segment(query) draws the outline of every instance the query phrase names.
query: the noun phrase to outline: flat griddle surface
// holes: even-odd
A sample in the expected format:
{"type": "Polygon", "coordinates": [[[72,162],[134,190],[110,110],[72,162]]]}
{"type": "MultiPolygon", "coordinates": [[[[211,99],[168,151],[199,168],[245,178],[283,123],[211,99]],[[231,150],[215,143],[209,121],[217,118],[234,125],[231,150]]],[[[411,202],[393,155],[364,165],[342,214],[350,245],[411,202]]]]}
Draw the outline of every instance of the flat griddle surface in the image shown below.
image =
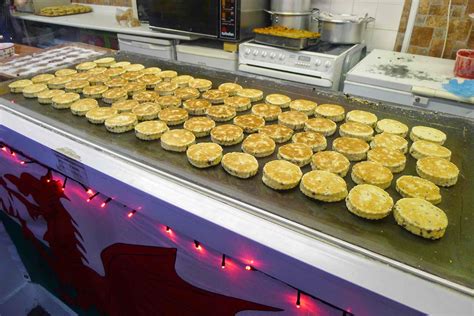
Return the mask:
{"type": "MultiPolygon", "coordinates": [[[[229,175],[219,166],[203,170],[193,168],[188,162],[185,154],[173,153],[161,149],[159,141],[146,142],[138,140],[132,132],[116,135],[107,132],[104,126],[96,126],[88,123],[86,119],[74,116],[68,111],[58,111],[49,106],[42,106],[34,100],[26,100],[20,95],[6,94],[3,98],[15,101],[14,108],[79,137],[93,142],[97,145],[186,180],[291,221],[350,243],[469,288],[474,289],[474,213],[473,168],[474,147],[470,142],[474,137],[473,122],[462,118],[392,105],[371,103],[348,98],[343,95],[317,91],[310,87],[277,80],[265,79],[245,74],[206,69],[186,64],[150,59],[143,56],[119,53],[117,59],[141,63],[147,66],[157,66],[163,69],[172,69],[178,72],[212,80],[215,87],[224,82],[236,82],[245,87],[260,89],[266,93],[285,93],[293,99],[309,99],[321,103],[333,102],[343,105],[347,110],[364,109],[375,113],[380,118],[393,118],[410,126],[423,125],[439,128],[448,134],[446,145],[453,153],[452,161],[462,170],[457,186],[447,189],[441,188],[443,201],[439,206],[448,214],[449,224],[445,237],[437,241],[426,240],[411,234],[396,224],[392,215],[380,221],[370,221],[359,218],[348,212],[344,202],[324,203],[311,200],[301,193],[298,188],[285,192],[277,192],[265,186],[261,180],[263,164],[276,158],[276,154],[268,158],[260,159],[260,170],[256,177],[246,180],[241,180],[229,175]]],[[[396,179],[403,175],[416,175],[414,159],[409,155],[405,172],[395,175],[392,186],[388,191],[395,201],[401,198],[394,188],[396,179]]],[[[241,151],[240,145],[224,148],[225,152],[241,151]]],[[[349,174],[345,178],[350,190],[354,185],[349,174]]],[[[337,133],[328,139],[329,149],[337,133]]],[[[308,166],[303,168],[303,172],[311,171],[308,166]]],[[[208,137],[197,141],[210,141],[208,137]]]]}

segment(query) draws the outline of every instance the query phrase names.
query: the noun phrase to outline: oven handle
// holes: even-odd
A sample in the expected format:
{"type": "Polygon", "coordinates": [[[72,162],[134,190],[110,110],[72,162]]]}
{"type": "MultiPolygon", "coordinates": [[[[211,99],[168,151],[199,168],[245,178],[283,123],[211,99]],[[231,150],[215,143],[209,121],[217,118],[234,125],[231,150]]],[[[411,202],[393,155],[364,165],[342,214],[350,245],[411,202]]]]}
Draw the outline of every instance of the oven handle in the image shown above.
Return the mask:
{"type": "Polygon", "coordinates": [[[149,43],[141,42],[130,40],[118,39],[119,44],[121,44],[136,47],[146,49],[157,50],[161,50],[168,49],[172,46],[158,45],[157,45],[149,43]]]}
{"type": "Polygon", "coordinates": [[[321,87],[330,88],[334,85],[331,80],[326,79],[314,77],[309,76],[300,74],[295,74],[288,72],[283,72],[261,67],[250,66],[245,64],[239,64],[239,70],[242,71],[261,75],[271,77],[303,83],[321,87]]]}

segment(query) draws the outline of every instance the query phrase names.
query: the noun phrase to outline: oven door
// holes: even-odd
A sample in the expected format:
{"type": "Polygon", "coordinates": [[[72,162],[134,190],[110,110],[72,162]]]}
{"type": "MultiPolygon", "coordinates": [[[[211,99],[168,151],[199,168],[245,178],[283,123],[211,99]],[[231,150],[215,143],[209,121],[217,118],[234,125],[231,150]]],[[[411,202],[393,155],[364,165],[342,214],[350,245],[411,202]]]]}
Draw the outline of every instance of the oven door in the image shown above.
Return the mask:
{"type": "Polygon", "coordinates": [[[150,27],[154,29],[166,31],[200,35],[201,36],[217,38],[219,34],[220,0],[141,0],[147,2],[148,15],[150,27]]]}

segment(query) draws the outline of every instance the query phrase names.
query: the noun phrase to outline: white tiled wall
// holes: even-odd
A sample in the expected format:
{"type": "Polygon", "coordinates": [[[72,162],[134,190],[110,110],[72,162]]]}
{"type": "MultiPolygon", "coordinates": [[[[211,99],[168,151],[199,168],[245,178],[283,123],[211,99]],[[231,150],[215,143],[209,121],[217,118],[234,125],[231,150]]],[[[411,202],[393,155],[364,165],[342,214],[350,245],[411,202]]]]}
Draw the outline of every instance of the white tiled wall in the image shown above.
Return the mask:
{"type": "Polygon", "coordinates": [[[312,0],[313,6],[323,11],[328,11],[334,13],[350,13],[360,15],[368,14],[376,19],[375,23],[370,23],[367,35],[367,44],[369,51],[375,48],[393,50],[395,43],[404,4],[405,0],[312,0]]]}

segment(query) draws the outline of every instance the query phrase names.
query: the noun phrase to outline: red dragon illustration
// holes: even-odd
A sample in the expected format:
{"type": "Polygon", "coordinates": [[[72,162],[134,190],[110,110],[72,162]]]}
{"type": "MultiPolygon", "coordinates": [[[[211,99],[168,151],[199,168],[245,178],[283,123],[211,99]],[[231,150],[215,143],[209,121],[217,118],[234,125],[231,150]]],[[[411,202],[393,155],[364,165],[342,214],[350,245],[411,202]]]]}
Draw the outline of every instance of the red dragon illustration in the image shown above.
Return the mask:
{"type": "Polygon", "coordinates": [[[15,218],[20,222],[24,236],[33,242],[35,246],[57,275],[61,284],[61,296],[67,303],[87,309],[94,305],[101,313],[112,315],[232,315],[245,310],[268,311],[282,311],[280,309],[203,290],[188,283],[175,272],[177,249],[124,244],[113,244],[102,251],[101,257],[106,275],[102,276],[83,263],[87,261],[82,243],[82,237],[74,220],[63,205],[61,199],[69,199],[61,189],[61,185],[58,181],[50,180],[50,174],[37,178],[28,173],[22,173],[19,178],[9,173],[0,178],[0,186],[5,189],[9,197],[9,204],[0,199],[0,207],[10,216],[15,218]],[[50,251],[46,251],[40,242],[28,227],[26,222],[14,206],[15,199],[22,203],[33,220],[43,217],[47,224],[47,230],[42,239],[49,245],[50,251]],[[68,294],[66,289],[73,287],[75,295],[68,294]],[[10,182],[15,188],[9,187],[10,182]]]}

